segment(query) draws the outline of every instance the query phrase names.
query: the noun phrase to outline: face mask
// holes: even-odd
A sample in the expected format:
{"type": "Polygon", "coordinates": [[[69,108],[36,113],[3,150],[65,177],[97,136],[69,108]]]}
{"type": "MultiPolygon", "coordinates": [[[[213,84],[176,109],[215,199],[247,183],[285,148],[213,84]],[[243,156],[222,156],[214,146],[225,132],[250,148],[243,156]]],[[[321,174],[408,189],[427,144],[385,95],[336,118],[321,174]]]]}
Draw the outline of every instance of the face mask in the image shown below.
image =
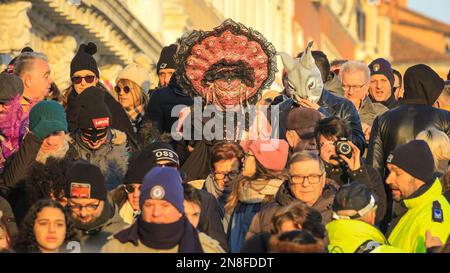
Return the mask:
{"type": "Polygon", "coordinates": [[[85,139],[91,144],[95,144],[98,140],[101,140],[107,137],[108,128],[106,127],[102,129],[92,129],[94,128],[87,129],[81,129],[81,136],[85,139]]]}
{"type": "Polygon", "coordinates": [[[317,103],[321,96],[323,87],[323,83],[320,71],[317,66],[311,52],[311,48],[314,42],[310,42],[304,53],[300,59],[295,59],[286,53],[280,52],[281,57],[288,77],[288,83],[291,90],[290,91],[292,98],[297,101],[301,99],[307,99],[310,101],[317,103]]]}

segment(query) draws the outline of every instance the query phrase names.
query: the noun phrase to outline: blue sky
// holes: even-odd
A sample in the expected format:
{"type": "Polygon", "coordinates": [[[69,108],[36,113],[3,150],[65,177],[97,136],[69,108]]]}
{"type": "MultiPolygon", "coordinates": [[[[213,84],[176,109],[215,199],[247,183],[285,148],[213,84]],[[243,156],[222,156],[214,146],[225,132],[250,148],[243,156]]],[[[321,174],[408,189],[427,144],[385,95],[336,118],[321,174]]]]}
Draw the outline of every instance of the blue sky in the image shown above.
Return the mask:
{"type": "Polygon", "coordinates": [[[409,0],[408,3],[409,7],[414,10],[424,14],[430,17],[437,19],[446,23],[450,24],[450,0],[409,0]]]}

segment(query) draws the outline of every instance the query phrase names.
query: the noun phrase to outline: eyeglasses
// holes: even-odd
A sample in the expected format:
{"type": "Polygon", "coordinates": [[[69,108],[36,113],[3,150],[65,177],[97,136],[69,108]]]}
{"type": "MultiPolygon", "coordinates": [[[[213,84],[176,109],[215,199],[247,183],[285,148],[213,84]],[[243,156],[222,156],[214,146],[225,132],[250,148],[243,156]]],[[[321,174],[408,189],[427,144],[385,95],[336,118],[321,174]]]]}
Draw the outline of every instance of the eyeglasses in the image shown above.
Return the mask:
{"type": "Polygon", "coordinates": [[[136,190],[140,191],[142,186],[143,185],[139,185],[135,187],[135,186],[128,184],[129,185],[125,185],[123,186],[125,191],[126,191],[126,193],[130,194],[134,193],[135,189],[136,190]]]}
{"type": "Polygon", "coordinates": [[[87,76],[82,77],[76,76],[72,77],[71,79],[73,84],[80,84],[82,81],[84,79],[86,83],[93,83],[96,77],[95,75],[89,75],[87,76]]]}
{"type": "Polygon", "coordinates": [[[127,94],[131,91],[130,87],[126,86],[123,87],[123,89],[118,86],[115,86],[114,89],[119,95],[121,92],[122,89],[126,95],[127,94]]]}
{"type": "Polygon", "coordinates": [[[71,210],[76,212],[80,211],[84,208],[86,208],[86,210],[92,212],[96,210],[99,206],[101,201],[99,201],[98,204],[90,204],[86,205],[76,204],[69,204],[68,206],[71,210]]]}
{"type": "Polygon", "coordinates": [[[344,91],[348,91],[352,89],[356,91],[360,91],[368,82],[365,83],[361,85],[342,85],[342,87],[344,91]]]}
{"type": "Polygon", "coordinates": [[[229,180],[233,180],[238,176],[240,172],[238,171],[233,171],[226,173],[222,173],[214,172],[214,175],[216,179],[224,179],[226,176],[229,180]]]}
{"type": "Polygon", "coordinates": [[[325,173],[320,173],[322,174],[316,174],[307,176],[291,175],[289,176],[291,184],[304,184],[305,180],[307,180],[309,184],[313,185],[316,184],[320,183],[320,179],[323,175],[325,173]]]}

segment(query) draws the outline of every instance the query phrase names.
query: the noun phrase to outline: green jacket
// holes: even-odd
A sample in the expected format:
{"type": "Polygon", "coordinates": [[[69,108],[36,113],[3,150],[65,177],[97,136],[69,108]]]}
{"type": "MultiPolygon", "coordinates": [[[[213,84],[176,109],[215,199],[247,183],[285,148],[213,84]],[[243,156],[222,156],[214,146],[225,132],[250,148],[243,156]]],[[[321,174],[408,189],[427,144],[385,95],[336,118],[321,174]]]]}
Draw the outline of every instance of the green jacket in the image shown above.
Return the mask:
{"type": "Polygon", "coordinates": [[[331,253],[354,253],[358,252],[383,253],[398,253],[402,252],[400,249],[390,246],[387,240],[381,232],[375,227],[365,222],[358,220],[353,220],[341,219],[331,221],[326,227],[328,233],[329,239],[328,251],[331,253]]]}
{"type": "Polygon", "coordinates": [[[425,192],[419,196],[404,200],[404,203],[408,210],[400,219],[394,227],[388,238],[390,244],[409,252],[420,253],[426,253],[427,251],[425,244],[425,235],[427,230],[431,231],[432,236],[439,237],[442,242],[446,242],[450,232],[450,205],[446,199],[442,194],[442,186],[438,178],[436,179],[430,188],[425,192]]]}

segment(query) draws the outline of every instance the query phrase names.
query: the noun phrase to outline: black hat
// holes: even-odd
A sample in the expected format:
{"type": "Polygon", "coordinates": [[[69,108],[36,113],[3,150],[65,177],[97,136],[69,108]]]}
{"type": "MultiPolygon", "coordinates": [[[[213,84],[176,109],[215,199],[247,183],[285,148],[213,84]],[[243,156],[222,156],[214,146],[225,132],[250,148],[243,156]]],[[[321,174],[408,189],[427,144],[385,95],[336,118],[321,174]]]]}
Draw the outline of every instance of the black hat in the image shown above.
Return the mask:
{"type": "Polygon", "coordinates": [[[5,103],[7,102],[19,94],[20,95],[24,94],[23,93],[24,87],[22,80],[17,76],[13,74],[4,73],[0,73],[0,103],[5,103]]]}
{"type": "Polygon", "coordinates": [[[433,155],[428,145],[425,141],[421,140],[414,140],[408,143],[398,146],[395,150],[391,152],[387,159],[387,163],[392,164],[400,168],[412,176],[426,183],[432,183],[434,180],[434,175],[435,167],[433,155]]]}
{"type": "Polygon", "coordinates": [[[395,80],[393,71],[390,62],[382,58],[378,58],[370,63],[369,66],[370,71],[371,75],[375,75],[380,74],[385,76],[389,81],[391,85],[392,88],[394,85],[395,80]]]}
{"type": "Polygon", "coordinates": [[[338,219],[355,219],[364,216],[374,208],[375,208],[378,201],[378,198],[372,194],[368,188],[363,184],[359,182],[355,181],[351,183],[343,185],[336,194],[334,200],[332,207],[333,213],[333,218],[338,219]],[[345,214],[340,214],[341,211],[345,211],[345,214]]]}
{"type": "Polygon", "coordinates": [[[98,68],[97,63],[93,56],[97,51],[97,47],[94,43],[90,42],[86,45],[87,44],[81,44],[78,51],[72,60],[70,66],[70,74],[72,77],[75,72],[83,70],[87,70],[92,71],[99,79],[99,72],[98,68]]]}
{"type": "Polygon", "coordinates": [[[158,162],[163,160],[167,160],[178,165],[179,167],[179,159],[178,155],[170,144],[162,142],[154,142],[148,146],[148,149],[152,151],[155,157],[157,163],[158,162]]]}
{"type": "Polygon", "coordinates": [[[142,184],[143,179],[148,172],[154,167],[157,166],[155,157],[152,151],[147,149],[143,149],[145,150],[140,151],[135,154],[129,159],[128,168],[123,181],[123,184],[142,184]]]}
{"type": "Polygon", "coordinates": [[[96,86],[92,86],[83,91],[77,98],[77,103],[79,108],[78,121],[78,128],[83,129],[95,128],[102,127],[109,127],[112,123],[112,116],[105,102],[105,91],[96,86]]]}
{"type": "Polygon", "coordinates": [[[157,73],[159,73],[160,69],[165,69],[167,68],[176,69],[176,64],[175,59],[174,57],[177,51],[177,45],[175,44],[171,44],[171,45],[164,47],[163,48],[161,52],[159,60],[157,64],[157,73]]]}
{"type": "Polygon", "coordinates": [[[96,199],[105,201],[107,197],[107,190],[105,184],[105,179],[103,175],[98,167],[89,163],[88,161],[79,161],[74,163],[69,169],[67,173],[67,183],[65,189],[65,193],[67,198],[77,198],[96,199]]]}

